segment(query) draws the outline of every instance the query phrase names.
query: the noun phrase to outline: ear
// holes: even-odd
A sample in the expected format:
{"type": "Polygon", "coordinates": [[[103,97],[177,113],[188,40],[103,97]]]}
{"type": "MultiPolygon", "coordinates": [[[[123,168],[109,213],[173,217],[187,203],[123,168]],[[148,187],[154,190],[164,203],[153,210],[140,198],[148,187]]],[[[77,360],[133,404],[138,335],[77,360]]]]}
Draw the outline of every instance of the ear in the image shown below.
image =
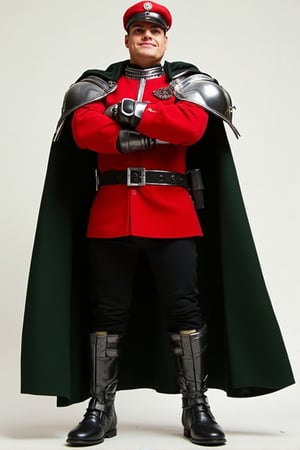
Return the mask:
{"type": "Polygon", "coordinates": [[[129,39],[128,35],[125,35],[124,41],[126,49],[127,47],[128,49],[128,39],[129,39]]]}

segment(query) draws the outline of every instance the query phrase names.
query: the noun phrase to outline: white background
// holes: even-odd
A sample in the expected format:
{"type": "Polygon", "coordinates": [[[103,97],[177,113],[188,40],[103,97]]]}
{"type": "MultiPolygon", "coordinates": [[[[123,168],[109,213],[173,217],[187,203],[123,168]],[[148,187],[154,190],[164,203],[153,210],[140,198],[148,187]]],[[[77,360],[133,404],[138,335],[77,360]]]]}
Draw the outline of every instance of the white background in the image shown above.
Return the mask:
{"type": "MultiPolygon", "coordinates": [[[[1,369],[0,402],[1,449],[36,448],[63,448],[66,433],[79,419],[85,405],[57,409],[53,398],[19,395],[19,366],[20,340],[27,279],[36,222],[51,140],[65,90],[86,68],[104,68],[112,62],[128,57],[123,43],[122,14],[131,3],[123,0],[105,2],[98,0],[43,0],[12,1],[1,3],[0,26],[1,47],[0,142],[1,249],[0,254],[1,273],[0,358],[1,369]]],[[[300,371],[299,306],[300,287],[299,282],[299,231],[300,225],[299,202],[299,132],[300,79],[299,45],[300,0],[217,0],[213,1],[185,0],[169,0],[166,4],[173,13],[174,24],[169,33],[169,48],[165,59],[192,62],[215,77],[230,92],[237,110],[233,119],[242,136],[239,141],[228,131],[250,222],[266,281],[288,350],[296,377],[300,371]]],[[[300,449],[299,420],[299,388],[297,384],[278,393],[255,399],[228,399],[222,392],[211,391],[210,398],[215,413],[228,435],[228,449],[300,449]]],[[[190,442],[181,438],[179,396],[165,396],[146,391],[119,392],[117,404],[119,412],[119,436],[102,444],[102,449],[158,450],[195,448],[190,442]]]]}

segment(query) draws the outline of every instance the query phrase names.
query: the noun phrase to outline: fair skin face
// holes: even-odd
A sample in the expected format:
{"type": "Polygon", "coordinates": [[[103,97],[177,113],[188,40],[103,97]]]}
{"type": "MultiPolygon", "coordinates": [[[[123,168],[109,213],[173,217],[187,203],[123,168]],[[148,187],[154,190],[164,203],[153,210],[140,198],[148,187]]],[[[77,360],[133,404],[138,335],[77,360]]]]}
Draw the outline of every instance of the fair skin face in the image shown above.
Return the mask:
{"type": "Polygon", "coordinates": [[[125,46],[128,48],[130,57],[130,62],[142,68],[150,67],[160,63],[166,51],[168,39],[163,29],[154,23],[144,22],[137,22],[132,24],[127,35],[125,37],[125,46]]]}

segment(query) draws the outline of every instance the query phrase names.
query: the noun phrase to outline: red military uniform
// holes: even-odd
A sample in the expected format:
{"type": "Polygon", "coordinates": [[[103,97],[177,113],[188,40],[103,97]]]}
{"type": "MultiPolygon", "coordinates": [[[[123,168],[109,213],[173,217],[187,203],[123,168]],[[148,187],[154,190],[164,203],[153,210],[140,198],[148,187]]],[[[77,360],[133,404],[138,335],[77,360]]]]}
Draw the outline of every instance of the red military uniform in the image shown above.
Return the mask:
{"type": "MultiPolygon", "coordinates": [[[[142,93],[140,94],[142,79],[133,79],[123,75],[118,81],[117,89],[102,100],[83,106],[74,112],[72,123],[73,136],[79,148],[92,150],[98,153],[98,167],[100,171],[123,170],[129,167],[142,167],[148,169],[164,170],[185,173],[186,148],[199,140],[205,131],[209,115],[199,106],[189,102],[177,101],[174,96],[163,101],[154,95],[152,91],[169,86],[166,77],[163,73],[160,77],[147,79],[142,93]],[[106,108],[121,101],[124,97],[149,103],[136,130],[146,136],[170,142],[170,144],[156,145],[154,149],[123,154],[118,151],[116,144],[121,126],[104,114],[106,108]]],[[[202,236],[202,231],[189,193],[184,187],[172,186],[149,185],[138,187],[128,187],[124,185],[105,185],[99,189],[92,207],[88,224],[87,237],[110,238],[129,235],[158,238],[177,238],[191,236],[202,236]]]]}
{"type": "Polygon", "coordinates": [[[202,234],[192,201],[181,179],[174,172],[185,174],[186,149],[202,137],[208,121],[207,113],[195,104],[175,99],[167,81],[183,75],[201,74],[195,66],[183,62],[165,63],[166,79],[161,66],[149,67],[162,59],[167,43],[166,31],[171,27],[172,17],[167,8],[154,2],[142,1],[130,7],[124,14],[125,43],[129,50],[131,63],[137,65],[129,69],[127,61],[113,64],[103,71],[89,69],[67,92],[51,149],[38,223],[29,278],[22,342],[22,392],[58,396],[58,405],[63,406],[92,396],[83,420],[68,433],[67,443],[72,446],[96,445],[117,434],[117,421],[114,402],[116,389],[151,388],[164,393],[182,392],[182,421],[185,436],[198,445],[223,445],[226,441],[225,434],[212,415],[205,393],[207,386],[224,389],[230,396],[247,397],[269,393],[295,382],[264,283],[247,218],[232,158],[221,119],[225,120],[239,136],[231,121],[231,103],[229,94],[220,87],[221,100],[212,108],[207,100],[215,98],[208,87],[216,80],[203,76],[204,85],[186,83],[187,91],[175,91],[183,99],[199,100],[204,87],[203,105],[211,114],[205,138],[194,149],[191,167],[201,166],[205,180],[207,205],[205,216],[206,239],[151,239],[156,238],[183,238],[202,234]],[[165,171],[169,174],[155,173],[154,181],[174,181],[177,185],[147,185],[137,187],[107,183],[123,182],[127,167],[140,167],[150,170],[165,171]],[[91,174],[95,161],[76,148],[70,134],[70,116],[74,140],[81,149],[90,149],[98,154],[98,168],[102,173],[102,185],[91,208],[87,236],[108,239],[85,239],[86,220],[94,194],[91,174]],[[176,383],[166,341],[166,328],[178,369],[176,383]],[[45,319],[56,324],[56,333],[45,333],[45,319]],[[89,329],[89,371],[85,370],[87,329],[89,329]],[[249,304],[256,323],[249,326],[249,304]],[[151,138],[163,141],[153,148],[151,138]],[[119,357],[121,350],[123,361],[119,375],[119,357]],[[120,131],[120,123],[131,130],[120,131]],[[196,257],[200,242],[201,260],[196,257]],[[205,316],[200,315],[205,303],[205,316]],[[227,233],[233,229],[239,233],[227,233]],[[89,265],[86,271],[87,254],[89,265]]]}

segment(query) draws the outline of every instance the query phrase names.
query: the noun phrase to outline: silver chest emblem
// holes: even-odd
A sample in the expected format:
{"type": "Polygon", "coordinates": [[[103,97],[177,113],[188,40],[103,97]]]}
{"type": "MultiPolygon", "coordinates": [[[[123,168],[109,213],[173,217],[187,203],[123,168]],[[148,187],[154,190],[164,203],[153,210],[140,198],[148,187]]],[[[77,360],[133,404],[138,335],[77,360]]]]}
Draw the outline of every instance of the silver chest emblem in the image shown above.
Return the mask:
{"type": "Polygon", "coordinates": [[[145,2],[143,5],[144,9],[147,11],[151,10],[153,6],[151,2],[145,2]]]}
{"type": "Polygon", "coordinates": [[[174,91],[172,87],[170,86],[166,86],[168,87],[163,87],[155,90],[153,91],[153,95],[157,98],[161,99],[162,100],[167,100],[173,97],[174,95],[174,91]]]}

